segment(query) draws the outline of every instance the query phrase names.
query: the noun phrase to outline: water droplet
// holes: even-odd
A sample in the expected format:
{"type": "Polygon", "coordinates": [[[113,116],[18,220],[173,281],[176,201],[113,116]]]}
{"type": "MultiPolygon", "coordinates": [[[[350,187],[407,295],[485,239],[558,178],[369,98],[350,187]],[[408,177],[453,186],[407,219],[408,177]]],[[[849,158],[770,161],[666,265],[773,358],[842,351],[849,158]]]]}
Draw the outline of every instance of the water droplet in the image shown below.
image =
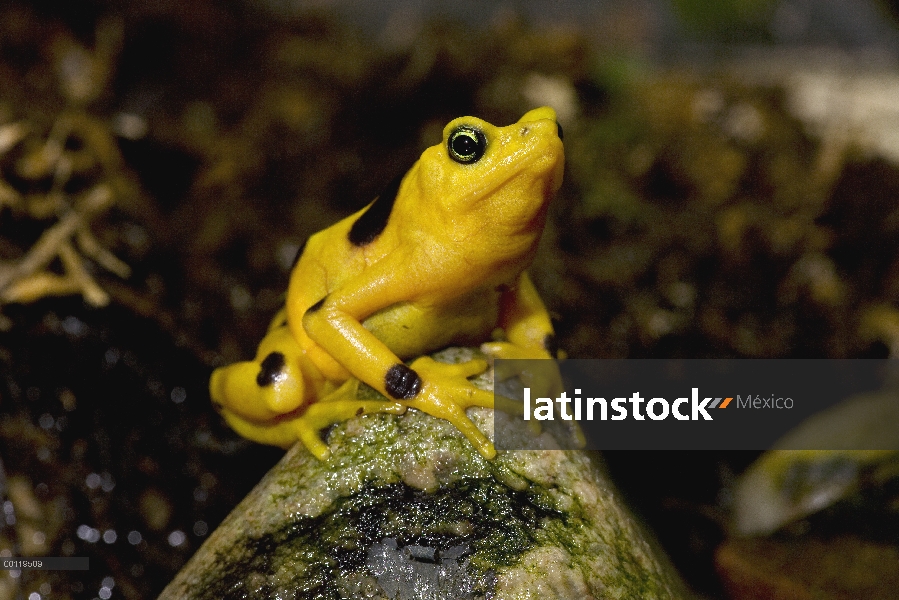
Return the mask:
{"type": "Polygon", "coordinates": [[[177,404],[183,403],[187,396],[186,390],[182,387],[178,386],[173,389],[170,395],[172,401],[177,404]]]}
{"type": "Polygon", "coordinates": [[[184,532],[179,530],[175,530],[169,534],[168,539],[169,544],[174,547],[178,547],[184,543],[186,539],[186,536],[184,532]]]}
{"type": "Polygon", "coordinates": [[[85,478],[85,483],[89,489],[96,489],[101,486],[102,480],[100,475],[92,472],[85,478]]]}
{"type": "Polygon", "coordinates": [[[201,537],[206,535],[209,529],[208,524],[204,521],[201,520],[194,523],[193,528],[193,533],[197,536],[201,537]]]}

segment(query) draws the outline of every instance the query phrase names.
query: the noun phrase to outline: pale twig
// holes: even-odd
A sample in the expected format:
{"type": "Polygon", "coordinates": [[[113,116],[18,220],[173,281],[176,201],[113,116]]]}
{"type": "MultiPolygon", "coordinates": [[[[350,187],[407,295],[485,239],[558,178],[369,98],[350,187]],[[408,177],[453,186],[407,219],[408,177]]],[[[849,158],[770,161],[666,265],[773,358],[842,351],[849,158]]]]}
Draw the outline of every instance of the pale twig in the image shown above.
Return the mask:
{"type": "Polygon", "coordinates": [[[60,246],[59,255],[67,277],[71,278],[78,288],[85,300],[93,306],[104,306],[109,303],[109,295],[97,284],[84,267],[82,260],[69,242],[65,242],[60,246]]]}
{"type": "Polygon", "coordinates": [[[63,153],[66,141],[71,131],[71,124],[69,119],[65,117],[60,117],[55,122],[44,144],[38,149],[22,158],[18,166],[19,175],[29,179],[39,179],[54,171],[59,160],[63,153]]]}
{"type": "Polygon", "coordinates": [[[42,271],[17,280],[0,292],[0,300],[5,303],[29,303],[48,296],[60,296],[78,293],[80,289],[77,282],[70,277],[58,275],[46,271],[42,271]]]}
{"type": "Polygon", "coordinates": [[[0,126],[0,155],[4,154],[21,141],[27,135],[29,127],[24,123],[20,122],[18,123],[10,123],[0,126]]]}
{"type": "Polygon", "coordinates": [[[80,293],[88,303],[94,306],[105,306],[109,301],[109,295],[97,284],[84,267],[82,260],[69,242],[62,242],[57,252],[65,273],[60,275],[45,271],[34,273],[17,280],[3,290],[0,299],[5,302],[29,303],[44,297],[80,293]]]}
{"type": "Polygon", "coordinates": [[[4,206],[17,207],[21,205],[22,199],[21,194],[6,182],[0,179],[0,209],[4,206]]]}
{"type": "Polygon", "coordinates": [[[94,213],[108,206],[112,201],[112,195],[108,186],[102,184],[95,187],[83,198],[76,204],[76,208],[68,212],[54,225],[45,231],[24,257],[11,267],[0,271],[0,293],[15,281],[27,278],[48,266],[53,259],[58,256],[62,245],[68,241],[78,228],[80,224],[94,213]]]}
{"type": "Polygon", "coordinates": [[[131,269],[127,264],[118,258],[111,252],[102,246],[90,230],[87,225],[83,223],[77,230],[75,239],[79,248],[83,254],[97,262],[100,266],[124,279],[130,277],[131,269]]]}

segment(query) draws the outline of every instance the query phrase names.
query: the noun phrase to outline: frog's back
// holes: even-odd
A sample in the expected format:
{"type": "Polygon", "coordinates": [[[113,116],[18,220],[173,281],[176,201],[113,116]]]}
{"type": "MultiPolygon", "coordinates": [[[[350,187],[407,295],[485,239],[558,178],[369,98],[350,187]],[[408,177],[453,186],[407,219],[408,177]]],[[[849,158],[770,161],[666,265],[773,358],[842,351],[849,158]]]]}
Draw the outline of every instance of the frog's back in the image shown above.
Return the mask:
{"type": "Polygon", "coordinates": [[[299,316],[333,290],[340,288],[344,282],[361,274],[371,264],[379,260],[397,245],[396,236],[389,235],[391,211],[400,192],[401,185],[407,174],[404,173],[394,178],[382,192],[368,205],[331,226],[311,236],[298,256],[291,274],[288,292],[288,311],[299,316]]]}

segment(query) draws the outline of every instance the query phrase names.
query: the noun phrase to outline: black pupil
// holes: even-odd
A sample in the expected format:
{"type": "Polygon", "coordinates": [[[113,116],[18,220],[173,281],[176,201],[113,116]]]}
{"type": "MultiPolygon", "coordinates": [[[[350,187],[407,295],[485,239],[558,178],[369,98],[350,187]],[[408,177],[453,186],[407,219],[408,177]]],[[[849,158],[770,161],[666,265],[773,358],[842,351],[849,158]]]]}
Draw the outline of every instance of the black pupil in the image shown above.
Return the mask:
{"type": "Polygon", "coordinates": [[[460,132],[455,137],[452,144],[453,149],[455,153],[462,157],[468,157],[476,153],[478,144],[475,133],[470,132],[460,132]]]}

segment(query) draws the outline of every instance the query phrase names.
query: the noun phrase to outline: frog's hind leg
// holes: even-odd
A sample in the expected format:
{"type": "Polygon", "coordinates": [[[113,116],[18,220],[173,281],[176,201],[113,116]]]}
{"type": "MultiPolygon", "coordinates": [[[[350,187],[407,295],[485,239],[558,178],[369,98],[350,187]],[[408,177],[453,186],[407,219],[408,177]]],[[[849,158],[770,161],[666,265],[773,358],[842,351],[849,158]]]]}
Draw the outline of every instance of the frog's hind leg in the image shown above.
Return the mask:
{"type": "Polygon", "coordinates": [[[236,363],[215,370],[210,379],[209,391],[213,404],[233,429],[242,436],[260,443],[288,448],[297,441],[297,433],[290,423],[297,413],[301,413],[304,402],[308,402],[311,392],[303,371],[303,361],[307,360],[300,347],[286,326],[282,311],[274,321],[260,344],[255,360],[236,363]]]}
{"type": "Polygon", "coordinates": [[[210,380],[210,395],[217,408],[231,412],[246,420],[257,422],[265,422],[296,410],[303,404],[306,394],[301,363],[305,358],[301,349],[286,326],[271,328],[261,343],[254,360],[236,363],[214,370],[210,380]]]}
{"type": "Polygon", "coordinates": [[[406,406],[397,401],[362,400],[356,399],[359,381],[355,379],[351,379],[319,401],[311,404],[301,416],[292,422],[297,435],[311,453],[321,460],[325,460],[330,456],[330,451],[319,435],[320,431],[329,426],[364,414],[379,413],[401,414],[406,411],[406,406]]]}

